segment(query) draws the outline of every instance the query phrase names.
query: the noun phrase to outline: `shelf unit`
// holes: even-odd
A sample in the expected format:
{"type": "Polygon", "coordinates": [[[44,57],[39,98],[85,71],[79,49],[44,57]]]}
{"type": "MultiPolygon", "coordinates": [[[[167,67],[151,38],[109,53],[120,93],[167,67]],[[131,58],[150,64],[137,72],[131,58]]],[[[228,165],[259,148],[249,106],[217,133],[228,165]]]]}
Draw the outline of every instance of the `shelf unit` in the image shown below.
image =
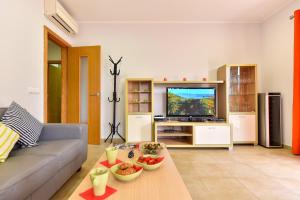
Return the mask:
{"type": "Polygon", "coordinates": [[[193,125],[189,124],[181,123],[175,123],[177,122],[171,123],[160,123],[156,122],[155,125],[155,137],[156,141],[164,143],[169,147],[189,147],[193,146],[193,125]]]}
{"type": "MultiPolygon", "coordinates": [[[[154,140],[158,142],[162,142],[166,144],[167,147],[185,148],[206,147],[219,147],[232,148],[232,142],[230,129],[230,125],[227,123],[213,123],[204,122],[206,123],[196,122],[182,122],[177,121],[173,122],[154,122],[154,140]],[[199,130],[194,128],[201,127],[213,127],[217,126],[217,130],[220,125],[221,125],[227,127],[227,130],[223,133],[227,134],[227,139],[220,142],[212,143],[207,143],[206,140],[207,136],[209,138],[205,132],[210,132],[203,129],[205,131],[199,130]],[[168,131],[168,129],[173,130],[174,131],[168,131]],[[167,129],[167,131],[163,130],[167,129]]],[[[224,80],[209,80],[205,81],[197,80],[186,81],[174,80],[169,81],[153,81],[154,89],[160,92],[165,90],[166,87],[215,87],[218,94],[224,90],[225,82],[224,80]]],[[[219,116],[219,108],[226,107],[222,100],[219,103],[219,96],[217,96],[216,103],[217,104],[216,111],[217,116],[219,116]]],[[[223,134],[218,132],[218,136],[223,134]]],[[[161,97],[158,98],[162,99],[161,97]]]]}
{"type": "Polygon", "coordinates": [[[230,124],[226,123],[212,122],[186,122],[170,121],[168,122],[154,122],[154,136],[155,142],[160,142],[165,143],[167,147],[185,148],[204,147],[221,147],[225,148],[232,149],[232,134],[230,124]]]}
{"type": "Polygon", "coordinates": [[[152,83],[157,84],[215,84],[224,83],[224,81],[222,80],[206,81],[198,81],[194,80],[196,81],[155,81],[152,83]]]}
{"type": "Polygon", "coordinates": [[[128,109],[128,113],[152,113],[153,108],[152,104],[153,94],[152,96],[153,83],[152,79],[128,79],[126,83],[126,106],[128,109]]]}
{"type": "Polygon", "coordinates": [[[176,132],[178,131],[171,133],[167,133],[163,131],[158,131],[157,134],[158,137],[183,137],[181,136],[186,137],[192,137],[192,134],[191,133],[183,132],[176,132]]]}
{"type": "Polygon", "coordinates": [[[227,105],[226,107],[222,109],[222,113],[226,118],[228,122],[232,123],[233,127],[233,143],[246,143],[257,144],[258,140],[257,133],[257,66],[254,64],[231,64],[229,65],[225,65],[219,68],[217,76],[219,80],[225,81],[224,92],[222,95],[223,103],[227,105]]]}
{"type": "Polygon", "coordinates": [[[226,65],[218,69],[218,80],[208,81],[153,81],[153,79],[136,78],[126,80],[125,99],[126,131],[125,130],[126,142],[130,142],[153,141],[165,143],[167,147],[185,148],[204,147],[215,147],[232,148],[233,142],[246,143],[256,143],[257,135],[257,128],[252,128],[256,126],[256,112],[257,108],[256,97],[256,65],[226,65]],[[174,87],[172,86],[193,87],[217,87],[217,116],[225,119],[225,122],[181,122],[177,121],[159,122],[153,122],[154,108],[154,88],[164,92],[163,87],[174,87]],[[245,131],[240,137],[236,137],[236,133],[245,131]],[[244,130],[238,129],[238,122],[244,130]]]}
{"type": "Polygon", "coordinates": [[[145,78],[136,78],[132,79],[127,79],[125,86],[125,118],[126,122],[125,129],[125,136],[126,142],[133,142],[152,141],[152,134],[153,112],[153,80],[145,78]]]}

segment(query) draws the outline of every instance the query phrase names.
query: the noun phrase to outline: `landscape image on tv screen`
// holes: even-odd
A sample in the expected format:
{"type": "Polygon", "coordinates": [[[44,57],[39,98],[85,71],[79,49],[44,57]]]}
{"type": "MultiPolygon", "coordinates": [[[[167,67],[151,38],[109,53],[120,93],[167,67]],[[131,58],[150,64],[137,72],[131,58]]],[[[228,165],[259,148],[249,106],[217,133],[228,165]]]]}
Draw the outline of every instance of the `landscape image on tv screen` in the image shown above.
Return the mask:
{"type": "Polygon", "coordinates": [[[167,88],[167,115],[170,116],[211,116],[215,115],[215,88],[167,88]]]}

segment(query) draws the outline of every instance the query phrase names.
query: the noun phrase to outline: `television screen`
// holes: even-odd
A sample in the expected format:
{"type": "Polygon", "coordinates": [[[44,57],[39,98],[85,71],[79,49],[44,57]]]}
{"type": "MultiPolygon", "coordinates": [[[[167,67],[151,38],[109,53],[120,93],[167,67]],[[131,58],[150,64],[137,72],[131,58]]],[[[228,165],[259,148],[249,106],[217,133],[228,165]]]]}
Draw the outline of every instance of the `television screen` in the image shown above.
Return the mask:
{"type": "Polygon", "coordinates": [[[172,117],[172,116],[176,117],[185,116],[215,116],[215,110],[216,88],[167,88],[167,116],[172,117]]]}

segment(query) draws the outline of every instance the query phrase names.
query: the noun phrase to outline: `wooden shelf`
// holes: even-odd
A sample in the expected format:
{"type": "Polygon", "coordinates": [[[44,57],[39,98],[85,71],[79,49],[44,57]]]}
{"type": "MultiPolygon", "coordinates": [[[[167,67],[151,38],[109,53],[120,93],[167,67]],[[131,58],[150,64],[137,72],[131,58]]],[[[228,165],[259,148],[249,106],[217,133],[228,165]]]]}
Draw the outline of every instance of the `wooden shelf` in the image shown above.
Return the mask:
{"type": "Polygon", "coordinates": [[[230,115],[256,115],[256,112],[254,111],[251,111],[247,112],[229,112],[230,115]]]}
{"type": "Polygon", "coordinates": [[[125,92],[126,90],[126,112],[129,113],[152,113],[152,106],[153,90],[153,86],[152,79],[145,79],[141,78],[143,79],[128,79],[127,78],[125,92]]]}
{"type": "Polygon", "coordinates": [[[225,82],[222,80],[217,81],[217,80],[215,81],[155,81],[152,83],[157,84],[221,84],[225,82]]]}
{"type": "Polygon", "coordinates": [[[144,104],[151,103],[151,101],[143,101],[139,102],[127,102],[130,104],[144,104]]]}
{"type": "Polygon", "coordinates": [[[230,82],[231,85],[244,85],[251,84],[255,84],[255,82],[239,82],[241,83],[235,82],[230,82]]]}
{"type": "Polygon", "coordinates": [[[127,91],[130,93],[151,93],[153,91],[127,91]]]}
{"type": "Polygon", "coordinates": [[[248,96],[255,95],[257,94],[251,93],[247,94],[231,94],[228,96],[248,96]]]}
{"type": "Polygon", "coordinates": [[[177,137],[184,136],[190,137],[194,136],[190,133],[186,132],[168,132],[158,131],[158,134],[157,132],[158,137],[177,137]]]}
{"type": "Polygon", "coordinates": [[[185,139],[180,139],[176,138],[178,139],[162,138],[158,138],[158,142],[159,142],[163,143],[167,145],[167,147],[193,147],[193,144],[188,141],[188,140],[184,138],[185,139]]]}
{"type": "Polygon", "coordinates": [[[128,115],[152,115],[152,112],[128,112],[128,115]]]}

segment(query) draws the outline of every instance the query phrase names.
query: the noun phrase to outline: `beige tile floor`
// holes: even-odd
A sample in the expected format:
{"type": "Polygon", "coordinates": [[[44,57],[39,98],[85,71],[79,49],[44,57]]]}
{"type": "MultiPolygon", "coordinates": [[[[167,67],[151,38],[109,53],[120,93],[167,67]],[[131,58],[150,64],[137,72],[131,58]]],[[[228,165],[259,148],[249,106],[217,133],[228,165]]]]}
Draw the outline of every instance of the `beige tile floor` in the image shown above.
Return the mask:
{"type": "MultiPolygon", "coordinates": [[[[278,200],[300,200],[300,156],[295,156],[291,155],[290,151],[285,149],[268,149],[258,146],[234,146],[233,152],[223,149],[173,149],[169,150],[172,157],[193,199],[198,200],[278,200]]],[[[77,186],[103,152],[106,145],[89,145],[88,154],[88,159],[80,172],[75,174],[54,196],[53,199],[58,200],[67,198],[77,186]]]]}

